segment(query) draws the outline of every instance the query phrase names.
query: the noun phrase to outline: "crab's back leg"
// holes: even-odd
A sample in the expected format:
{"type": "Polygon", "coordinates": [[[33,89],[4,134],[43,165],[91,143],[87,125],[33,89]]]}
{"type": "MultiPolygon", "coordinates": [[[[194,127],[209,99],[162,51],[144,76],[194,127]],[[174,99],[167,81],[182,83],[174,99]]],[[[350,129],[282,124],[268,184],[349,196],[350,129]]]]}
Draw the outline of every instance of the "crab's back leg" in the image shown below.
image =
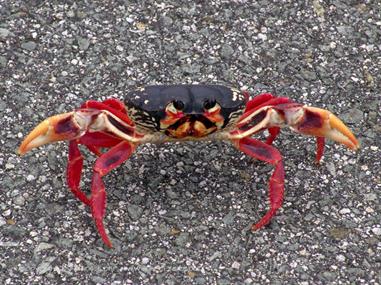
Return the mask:
{"type": "Polygon", "coordinates": [[[269,183],[269,192],[270,208],[265,215],[257,223],[252,225],[252,230],[256,230],[264,226],[270,222],[271,218],[275,215],[277,211],[281,206],[283,201],[284,191],[284,169],[281,155],[277,149],[267,144],[257,140],[250,138],[244,138],[239,140],[233,141],[234,145],[240,150],[250,156],[270,164],[275,167],[274,171],[270,178],[269,183]]]}
{"type": "Polygon", "coordinates": [[[90,205],[92,211],[92,215],[95,221],[96,226],[101,237],[104,242],[107,246],[112,247],[111,241],[110,241],[104,228],[103,219],[105,215],[106,203],[106,196],[105,187],[103,182],[102,177],[120,165],[131,156],[136,147],[136,145],[127,141],[123,141],[106,152],[99,157],[97,159],[93,169],[93,173],[91,189],[90,205]]]}

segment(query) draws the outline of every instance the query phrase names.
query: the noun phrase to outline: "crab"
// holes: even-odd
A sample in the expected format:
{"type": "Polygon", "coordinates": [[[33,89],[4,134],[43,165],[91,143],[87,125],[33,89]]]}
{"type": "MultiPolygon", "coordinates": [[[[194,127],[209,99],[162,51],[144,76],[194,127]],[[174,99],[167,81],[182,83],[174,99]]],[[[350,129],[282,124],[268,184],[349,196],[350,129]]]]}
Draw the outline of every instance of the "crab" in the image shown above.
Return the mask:
{"type": "Polygon", "coordinates": [[[140,144],[185,141],[205,141],[224,140],[229,141],[239,150],[251,157],[272,165],[274,169],[269,180],[269,197],[270,207],[262,218],[251,226],[251,230],[255,231],[268,224],[282,204],[284,195],[285,172],[281,154],[272,144],[282,127],[288,127],[299,134],[315,136],[317,141],[316,162],[320,161],[324,152],[325,138],[338,142],[353,150],[358,150],[359,141],[338,117],[326,110],[297,103],[286,97],[279,97],[266,93],[252,98],[248,92],[219,85],[154,85],[137,89],[127,94],[123,101],[115,99],[108,99],[102,102],[94,101],[86,101],[79,109],[47,118],[28,134],[17,151],[21,156],[32,149],[48,143],[69,140],[69,148],[67,168],[67,184],[74,195],[90,208],[98,232],[105,245],[113,247],[104,227],[104,219],[106,211],[106,191],[102,178],[129,158],[140,144]],[[90,196],[80,189],[80,182],[84,159],[80,151],[79,145],[83,145],[97,156],[93,170],[90,196]],[[253,138],[253,136],[268,129],[266,141],[253,138]]]}

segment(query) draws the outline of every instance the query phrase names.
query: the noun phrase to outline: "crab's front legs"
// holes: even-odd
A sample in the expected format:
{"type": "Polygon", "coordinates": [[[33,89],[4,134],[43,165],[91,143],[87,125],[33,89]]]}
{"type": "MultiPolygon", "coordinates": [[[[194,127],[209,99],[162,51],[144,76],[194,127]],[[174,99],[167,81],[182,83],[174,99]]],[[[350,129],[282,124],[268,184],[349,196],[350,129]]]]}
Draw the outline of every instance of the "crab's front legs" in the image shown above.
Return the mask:
{"type": "Polygon", "coordinates": [[[275,169],[269,181],[269,192],[270,208],[260,221],[252,225],[252,230],[256,230],[264,226],[270,222],[271,218],[275,215],[277,210],[281,207],[283,201],[284,191],[284,180],[285,174],[281,155],[277,149],[267,144],[257,140],[250,138],[244,138],[239,140],[233,141],[234,145],[240,150],[252,157],[273,165],[275,169]]]}
{"type": "Polygon", "coordinates": [[[237,130],[231,133],[231,139],[239,139],[250,136],[264,129],[278,128],[287,126],[296,132],[306,135],[311,135],[317,137],[317,148],[316,161],[318,162],[322,157],[324,149],[324,138],[328,138],[345,145],[349,148],[355,150],[359,148],[359,144],[356,138],[340,119],[330,112],[326,110],[318,108],[306,106],[296,103],[287,103],[274,106],[265,106],[254,111],[246,113],[237,124],[237,130]]]}

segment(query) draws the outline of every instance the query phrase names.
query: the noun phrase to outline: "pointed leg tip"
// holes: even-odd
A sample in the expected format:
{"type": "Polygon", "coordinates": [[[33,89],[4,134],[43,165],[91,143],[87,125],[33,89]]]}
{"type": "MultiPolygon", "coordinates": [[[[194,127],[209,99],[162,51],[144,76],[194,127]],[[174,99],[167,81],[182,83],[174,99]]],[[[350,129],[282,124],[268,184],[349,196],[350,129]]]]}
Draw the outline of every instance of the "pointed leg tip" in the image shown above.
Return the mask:
{"type": "Polygon", "coordinates": [[[112,243],[108,238],[105,240],[102,238],[103,241],[107,248],[108,247],[110,249],[114,248],[113,247],[112,243]]]}
{"type": "Polygon", "coordinates": [[[253,224],[251,227],[251,231],[254,232],[258,231],[260,229],[255,225],[257,224],[253,224]]]}
{"type": "Polygon", "coordinates": [[[252,224],[251,229],[252,232],[255,232],[260,230],[266,226],[268,223],[269,225],[269,221],[265,220],[267,221],[265,221],[261,219],[261,220],[256,223],[252,224]]]}
{"type": "Polygon", "coordinates": [[[101,219],[96,218],[95,221],[98,232],[102,240],[107,247],[112,248],[112,244],[107,234],[103,224],[103,220],[101,219]]]}
{"type": "Polygon", "coordinates": [[[105,232],[101,232],[100,235],[103,242],[105,246],[111,249],[112,247],[113,249],[112,243],[108,236],[105,232]]]}

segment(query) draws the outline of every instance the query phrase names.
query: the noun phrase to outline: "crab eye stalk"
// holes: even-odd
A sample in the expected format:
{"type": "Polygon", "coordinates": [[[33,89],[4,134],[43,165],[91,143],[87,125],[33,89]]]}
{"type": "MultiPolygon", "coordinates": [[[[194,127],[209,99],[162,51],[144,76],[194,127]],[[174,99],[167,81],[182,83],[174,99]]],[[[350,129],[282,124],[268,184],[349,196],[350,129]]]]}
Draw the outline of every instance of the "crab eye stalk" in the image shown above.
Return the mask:
{"type": "Polygon", "coordinates": [[[177,114],[181,114],[185,106],[183,102],[179,100],[176,100],[169,103],[166,108],[166,111],[170,113],[175,115],[177,114]]]}
{"type": "Polygon", "coordinates": [[[173,106],[176,110],[181,111],[185,108],[183,107],[185,107],[183,102],[178,100],[177,100],[173,102],[173,106]]]}
{"type": "Polygon", "coordinates": [[[207,100],[209,99],[205,100],[203,106],[207,112],[212,113],[220,109],[219,104],[215,101],[217,100],[207,100]]]}
{"type": "Polygon", "coordinates": [[[203,105],[205,109],[207,109],[208,110],[213,108],[214,106],[215,108],[216,102],[215,100],[207,100],[209,99],[205,100],[203,105]]]}

